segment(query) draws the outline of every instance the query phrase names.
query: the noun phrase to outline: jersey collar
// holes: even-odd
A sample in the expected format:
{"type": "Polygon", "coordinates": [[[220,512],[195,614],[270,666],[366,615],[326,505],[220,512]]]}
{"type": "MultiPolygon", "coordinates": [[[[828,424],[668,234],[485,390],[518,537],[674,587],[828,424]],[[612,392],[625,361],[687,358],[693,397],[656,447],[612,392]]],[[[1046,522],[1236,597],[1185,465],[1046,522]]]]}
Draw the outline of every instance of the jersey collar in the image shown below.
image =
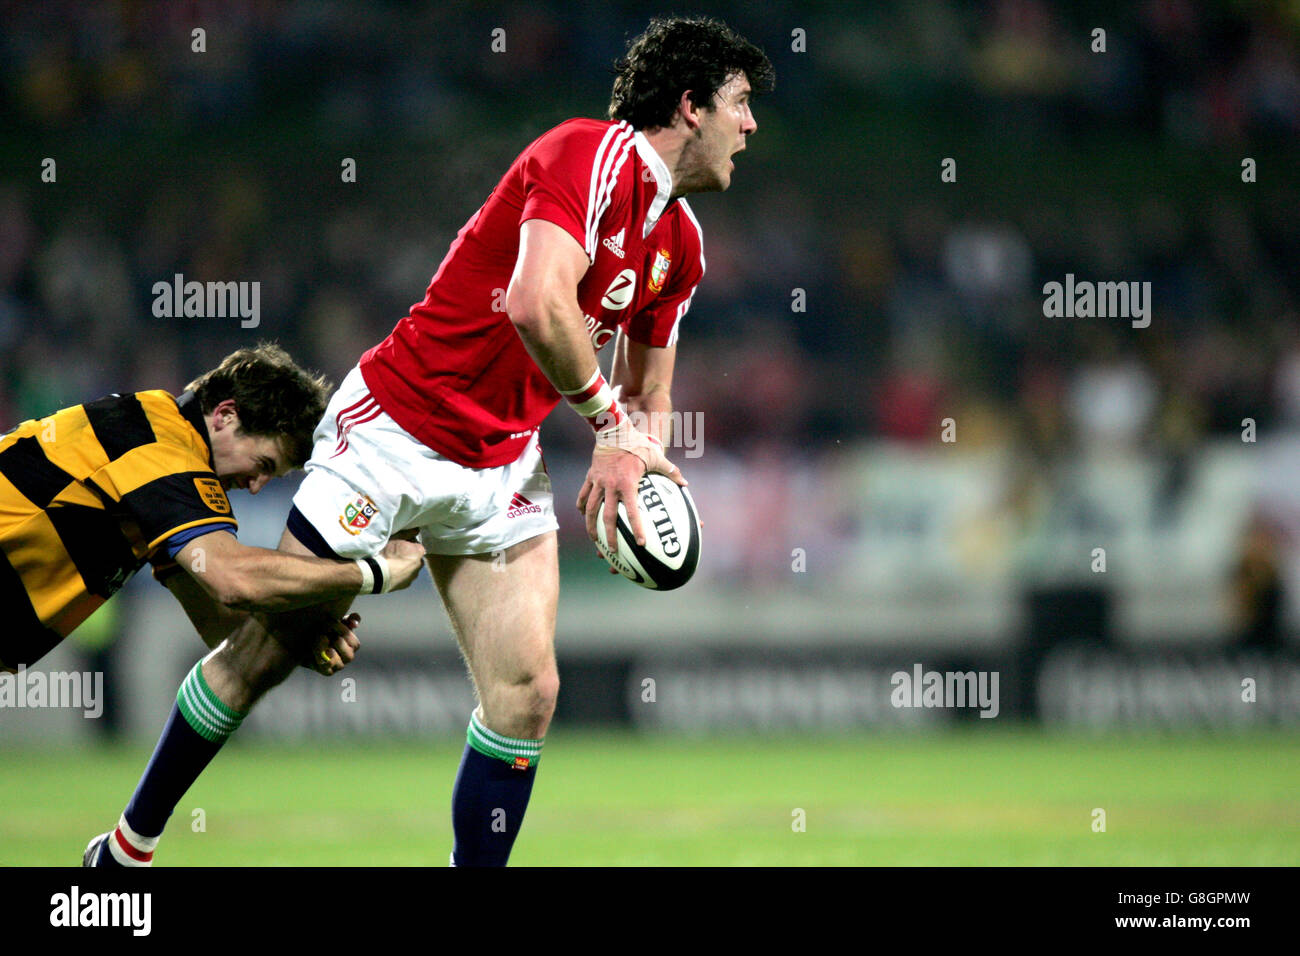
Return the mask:
{"type": "Polygon", "coordinates": [[[206,424],[206,419],[195,393],[191,391],[186,391],[174,399],[178,408],[182,415],[198,433],[209,450],[209,464],[215,467],[212,451],[211,442],[206,424]]]}
{"type": "Polygon", "coordinates": [[[636,131],[634,139],[639,157],[655,178],[657,185],[657,193],[648,211],[643,229],[643,239],[649,235],[666,209],[672,189],[672,176],[666,164],[641,131],[636,131]]]}

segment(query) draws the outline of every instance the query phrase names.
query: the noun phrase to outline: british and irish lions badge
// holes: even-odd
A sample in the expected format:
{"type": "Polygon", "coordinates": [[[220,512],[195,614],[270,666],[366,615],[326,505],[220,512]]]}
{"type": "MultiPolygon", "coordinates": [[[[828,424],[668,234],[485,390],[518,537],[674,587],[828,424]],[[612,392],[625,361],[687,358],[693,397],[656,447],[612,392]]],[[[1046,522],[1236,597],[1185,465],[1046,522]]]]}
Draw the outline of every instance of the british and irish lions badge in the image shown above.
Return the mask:
{"type": "Polygon", "coordinates": [[[366,495],[356,495],[345,507],[339,520],[344,530],[353,535],[358,535],[366,529],[377,512],[377,508],[371,500],[366,495]]]}

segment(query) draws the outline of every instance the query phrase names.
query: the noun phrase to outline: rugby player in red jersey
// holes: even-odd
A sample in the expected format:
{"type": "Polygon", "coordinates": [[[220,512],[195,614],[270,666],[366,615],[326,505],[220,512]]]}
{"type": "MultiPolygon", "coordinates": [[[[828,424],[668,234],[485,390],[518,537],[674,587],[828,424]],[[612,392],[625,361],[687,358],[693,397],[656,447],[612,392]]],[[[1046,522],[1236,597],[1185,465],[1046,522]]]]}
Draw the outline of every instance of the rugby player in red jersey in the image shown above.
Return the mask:
{"type": "MultiPolygon", "coordinates": [[[[332,557],[372,556],[395,534],[417,532],[479,697],[453,793],[454,865],[505,865],[523,819],[559,687],[553,644],[558,596],[557,525],[537,432],[542,419],[563,399],[592,424],[595,448],[577,503],[592,537],[602,501],[634,501],[638,480],[649,471],[686,483],[665,454],[678,330],[705,269],[700,228],[683,196],[727,189],[737,154],[756,129],[749,98],[772,87],[773,69],[763,52],[714,19],[655,19],[619,62],[607,120],[572,119],[545,133],[520,153],[485,203],[461,229],[420,301],[383,342],[366,352],[328,407],[280,546],[285,552],[332,557]],[[614,339],[612,384],[600,373],[596,352],[614,339]],[[635,428],[629,413],[645,413],[654,435],[635,428]]],[[[342,601],[308,612],[245,622],[205,667],[217,712],[241,716],[293,669],[285,647],[321,631],[320,618],[336,620],[348,610],[342,601]]],[[[115,833],[92,840],[86,862],[148,864],[171,809],[222,742],[170,741],[165,734],[115,833]]],[[[355,648],[340,642],[319,668],[328,674],[351,660],[355,648]]],[[[629,506],[637,541],[645,542],[637,510],[629,506]]],[[[605,511],[611,540],[616,508],[605,511]]]]}

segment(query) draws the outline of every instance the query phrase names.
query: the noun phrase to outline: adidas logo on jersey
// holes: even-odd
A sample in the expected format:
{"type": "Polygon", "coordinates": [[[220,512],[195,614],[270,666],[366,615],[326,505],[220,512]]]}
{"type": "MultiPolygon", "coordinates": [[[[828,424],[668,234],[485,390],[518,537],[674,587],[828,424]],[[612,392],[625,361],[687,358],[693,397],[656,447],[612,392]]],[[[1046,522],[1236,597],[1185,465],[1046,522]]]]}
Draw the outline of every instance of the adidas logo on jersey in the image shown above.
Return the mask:
{"type": "Polygon", "coordinates": [[[620,259],[625,258],[625,253],[623,247],[623,243],[625,232],[625,228],[620,230],[617,234],[607,237],[603,240],[603,245],[615,254],[620,259]]]}
{"type": "Polygon", "coordinates": [[[512,497],[510,508],[506,512],[506,518],[514,518],[526,514],[540,514],[542,510],[541,506],[535,504],[519,493],[515,493],[512,497]]]}

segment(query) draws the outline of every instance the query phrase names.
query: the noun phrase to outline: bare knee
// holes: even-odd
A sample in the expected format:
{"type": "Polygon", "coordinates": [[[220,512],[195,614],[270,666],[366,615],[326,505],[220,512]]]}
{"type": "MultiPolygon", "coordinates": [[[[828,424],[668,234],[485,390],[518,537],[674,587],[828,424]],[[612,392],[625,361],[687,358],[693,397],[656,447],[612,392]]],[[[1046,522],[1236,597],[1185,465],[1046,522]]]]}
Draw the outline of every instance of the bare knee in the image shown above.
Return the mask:
{"type": "Polygon", "coordinates": [[[559,686],[558,672],[552,667],[534,677],[530,684],[530,716],[541,724],[541,730],[536,736],[541,736],[552,719],[558,698],[559,686]]]}
{"type": "Polygon", "coordinates": [[[223,643],[204,665],[204,677],[219,698],[230,707],[242,713],[250,711],[260,697],[286,679],[296,666],[296,661],[285,647],[263,630],[241,631],[223,643]]]}
{"type": "Polygon", "coordinates": [[[554,713],[559,689],[558,671],[551,665],[528,673],[508,682],[501,682],[489,687],[480,686],[485,722],[489,728],[507,736],[523,739],[537,739],[544,736],[554,713]]]}

